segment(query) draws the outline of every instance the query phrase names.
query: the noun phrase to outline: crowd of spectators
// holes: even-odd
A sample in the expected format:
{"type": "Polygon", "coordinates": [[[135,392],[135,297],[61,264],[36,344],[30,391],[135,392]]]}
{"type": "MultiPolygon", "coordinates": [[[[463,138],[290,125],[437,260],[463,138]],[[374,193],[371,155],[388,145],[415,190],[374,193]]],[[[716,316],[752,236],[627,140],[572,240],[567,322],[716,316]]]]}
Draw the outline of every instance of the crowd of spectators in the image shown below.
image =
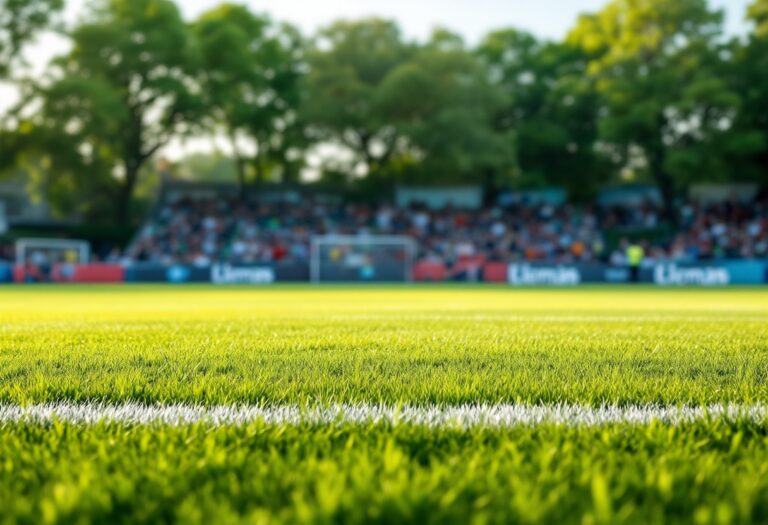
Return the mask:
{"type": "Polygon", "coordinates": [[[743,258],[768,258],[768,202],[763,198],[748,205],[725,202],[704,207],[690,204],[682,207],[681,214],[682,234],[675,237],[670,247],[670,254],[675,257],[686,257],[694,259],[743,258]]]}
{"type": "Polygon", "coordinates": [[[602,261],[623,264],[628,240],[609,251],[607,234],[657,231],[653,241],[644,242],[647,260],[691,261],[726,258],[768,258],[768,207],[764,199],[746,205],[729,202],[704,206],[690,203],[679,208],[678,226],[672,233],[660,229],[662,215],[658,206],[648,203],[630,207],[580,208],[569,205],[544,205],[468,210],[448,208],[433,210],[420,206],[401,208],[388,205],[330,204],[307,200],[299,204],[244,203],[234,199],[195,199],[187,197],[166,203],[148,220],[122,258],[130,262],[183,263],[204,266],[216,261],[236,263],[255,263],[279,261],[305,261],[309,259],[311,238],[316,235],[405,235],[417,241],[419,260],[437,260],[450,264],[463,258],[479,257],[492,261],[543,261],[560,263],[602,261]]]}

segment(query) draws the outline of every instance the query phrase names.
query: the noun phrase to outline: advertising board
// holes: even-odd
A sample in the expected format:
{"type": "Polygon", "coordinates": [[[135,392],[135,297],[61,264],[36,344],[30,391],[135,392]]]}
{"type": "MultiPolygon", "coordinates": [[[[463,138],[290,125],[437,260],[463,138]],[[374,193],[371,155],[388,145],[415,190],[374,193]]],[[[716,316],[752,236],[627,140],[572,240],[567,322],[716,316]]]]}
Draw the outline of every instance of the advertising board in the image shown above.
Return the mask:
{"type": "MultiPolygon", "coordinates": [[[[9,263],[0,263],[0,283],[33,283],[50,282],[73,283],[170,283],[174,284],[195,283],[262,285],[285,282],[311,282],[309,262],[283,262],[246,265],[221,263],[209,266],[171,265],[144,263],[124,267],[112,264],[59,264],[48,267],[16,266],[9,263]]],[[[594,283],[627,284],[631,282],[631,273],[627,267],[612,266],[599,263],[555,264],[525,262],[508,264],[501,262],[476,262],[448,267],[443,262],[421,261],[413,265],[412,280],[423,282],[474,281],[507,284],[513,286],[556,286],[563,287],[594,283]]],[[[759,285],[768,283],[768,260],[738,261],[726,260],[696,263],[661,263],[641,268],[637,283],[664,286],[704,286],[759,285]]],[[[324,269],[322,282],[403,282],[408,280],[407,266],[397,262],[383,261],[375,266],[375,271],[364,272],[366,267],[331,266],[324,269]]]]}
{"type": "MultiPolygon", "coordinates": [[[[662,263],[640,269],[638,282],[663,286],[716,286],[765,284],[768,280],[768,261],[713,261],[698,263],[662,263]]],[[[516,286],[573,286],[585,283],[610,283],[619,284],[631,282],[631,274],[628,267],[619,267],[596,263],[568,264],[522,263],[513,263],[508,266],[507,283],[516,286]]]]}
{"type": "Polygon", "coordinates": [[[662,286],[722,286],[740,284],[761,284],[766,282],[766,263],[758,261],[725,261],[721,262],[690,264],[681,264],[669,263],[656,265],[653,272],[653,283],[662,286]]]}
{"type": "Polygon", "coordinates": [[[291,263],[240,265],[224,263],[207,266],[173,265],[169,266],[143,263],[127,267],[125,271],[125,281],[130,282],[164,282],[176,284],[193,283],[236,284],[251,284],[256,285],[271,284],[277,282],[309,282],[309,263],[291,263]]]}
{"type": "Polygon", "coordinates": [[[265,266],[235,266],[227,264],[214,264],[211,268],[211,282],[215,284],[273,284],[276,280],[276,273],[274,268],[265,266]]]}

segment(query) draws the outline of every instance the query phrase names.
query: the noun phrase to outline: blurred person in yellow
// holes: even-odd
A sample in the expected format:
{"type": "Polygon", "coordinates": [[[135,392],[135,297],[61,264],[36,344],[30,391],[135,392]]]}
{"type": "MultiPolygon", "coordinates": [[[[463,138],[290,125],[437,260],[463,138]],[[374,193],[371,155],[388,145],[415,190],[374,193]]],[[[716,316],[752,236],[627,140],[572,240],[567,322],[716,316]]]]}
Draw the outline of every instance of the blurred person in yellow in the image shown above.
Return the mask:
{"type": "Polygon", "coordinates": [[[626,258],[630,271],[630,278],[631,282],[635,283],[639,282],[639,274],[641,265],[645,257],[645,250],[641,244],[636,242],[629,244],[626,250],[626,258]]]}

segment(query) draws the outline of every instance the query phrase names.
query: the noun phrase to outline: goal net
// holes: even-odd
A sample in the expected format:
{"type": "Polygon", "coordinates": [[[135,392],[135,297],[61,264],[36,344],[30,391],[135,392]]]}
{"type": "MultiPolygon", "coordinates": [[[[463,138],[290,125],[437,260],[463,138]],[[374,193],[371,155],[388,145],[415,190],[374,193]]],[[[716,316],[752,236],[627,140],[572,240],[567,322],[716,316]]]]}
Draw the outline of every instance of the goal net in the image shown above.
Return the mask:
{"type": "Polygon", "coordinates": [[[316,283],[329,282],[408,282],[412,280],[412,270],[416,253],[416,245],[412,238],[401,236],[339,236],[332,235],[313,237],[311,248],[311,280],[316,283]]]}

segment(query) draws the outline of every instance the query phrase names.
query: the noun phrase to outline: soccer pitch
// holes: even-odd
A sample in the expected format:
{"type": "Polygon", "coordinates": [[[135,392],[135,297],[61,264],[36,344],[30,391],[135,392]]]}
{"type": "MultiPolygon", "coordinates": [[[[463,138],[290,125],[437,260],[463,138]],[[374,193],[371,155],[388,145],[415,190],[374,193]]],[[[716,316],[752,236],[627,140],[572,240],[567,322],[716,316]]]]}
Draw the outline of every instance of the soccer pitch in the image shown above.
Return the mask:
{"type": "Polygon", "coordinates": [[[235,288],[126,286],[122,287],[19,287],[0,290],[0,523],[703,523],[768,523],[768,289],[718,289],[584,288],[564,290],[512,289],[501,287],[305,287],[235,288]]]}

